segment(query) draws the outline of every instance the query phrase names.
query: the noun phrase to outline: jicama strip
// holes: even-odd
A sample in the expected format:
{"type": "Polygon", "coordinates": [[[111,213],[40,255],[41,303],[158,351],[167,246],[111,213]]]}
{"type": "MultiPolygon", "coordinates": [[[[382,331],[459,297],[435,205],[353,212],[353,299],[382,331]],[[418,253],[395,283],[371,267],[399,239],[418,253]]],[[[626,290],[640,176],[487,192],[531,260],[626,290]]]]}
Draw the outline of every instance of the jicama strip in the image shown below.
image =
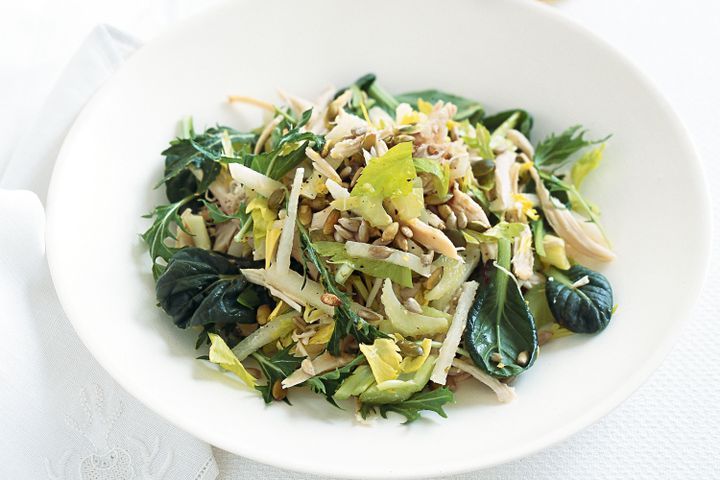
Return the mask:
{"type": "Polygon", "coordinates": [[[476,281],[470,281],[463,284],[461,292],[450,327],[447,333],[439,352],[438,359],[431,375],[431,380],[436,383],[444,385],[446,382],[447,373],[453,362],[467,322],[467,317],[479,285],[476,281]]]}
{"type": "Polygon", "coordinates": [[[287,213],[277,249],[277,254],[275,266],[276,270],[281,273],[289,270],[293,242],[294,240],[300,190],[303,178],[304,169],[298,168],[295,173],[292,187],[288,201],[287,213]]]}

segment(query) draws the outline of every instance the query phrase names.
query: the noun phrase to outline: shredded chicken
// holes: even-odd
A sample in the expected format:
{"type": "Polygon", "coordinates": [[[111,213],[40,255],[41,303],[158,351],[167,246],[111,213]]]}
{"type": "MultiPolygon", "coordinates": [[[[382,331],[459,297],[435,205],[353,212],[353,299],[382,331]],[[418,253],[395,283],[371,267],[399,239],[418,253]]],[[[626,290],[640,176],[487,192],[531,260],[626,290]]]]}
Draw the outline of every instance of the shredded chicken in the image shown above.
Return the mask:
{"type": "Polygon", "coordinates": [[[549,192],[541,180],[537,170],[533,167],[530,172],[536,184],[537,195],[545,217],[558,235],[565,241],[569,252],[575,251],[582,255],[595,261],[608,262],[614,259],[615,255],[604,243],[588,234],[587,230],[573,213],[559,202],[551,197],[549,192]]]}
{"type": "Polygon", "coordinates": [[[533,274],[534,255],[532,247],[533,237],[529,227],[526,223],[523,230],[517,238],[515,238],[513,246],[513,255],[511,263],[515,276],[520,280],[528,280],[533,274]]]}
{"type": "Polygon", "coordinates": [[[442,231],[430,226],[416,218],[407,221],[406,224],[412,231],[414,240],[427,248],[433,250],[446,256],[463,262],[463,259],[458,254],[454,245],[442,231]]]}
{"type": "Polygon", "coordinates": [[[455,210],[464,212],[467,217],[468,221],[477,221],[483,226],[488,228],[491,226],[487,215],[479,204],[473,200],[470,196],[460,190],[456,184],[453,190],[453,198],[447,203],[455,210]]]}

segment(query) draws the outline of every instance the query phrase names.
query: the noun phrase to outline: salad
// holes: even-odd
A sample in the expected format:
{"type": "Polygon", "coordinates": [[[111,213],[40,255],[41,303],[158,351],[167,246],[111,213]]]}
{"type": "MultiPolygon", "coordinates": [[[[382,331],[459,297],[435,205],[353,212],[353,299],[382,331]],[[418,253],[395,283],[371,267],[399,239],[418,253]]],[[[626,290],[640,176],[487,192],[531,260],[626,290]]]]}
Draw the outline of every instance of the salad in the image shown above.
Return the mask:
{"type": "Polygon", "coordinates": [[[599,209],[579,192],[585,178],[601,164],[606,138],[592,141],[578,125],[532,143],[533,116],[519,108],[488,115],[479,102],[437,90],[391,95],[378,84],[374,75],[366,75],[344,89],[329,89],[313,102],[281,91],[282,105],[248,97],[231,96],[229,102],[265,111],[265,123],[248,132],[218,125],[197,133],[190,118],[182,122],[182,132],[165,151],[164,186],[168,201],[148,215],[154,222],[142,236],[149,249],[159,305],[179,328],[198,331],[197,349],[209,344],[208,355],[200,357],[219,366],[269,402],[289,399],[295,389],[309,389],[339,408],[354,406],[358,415],[398,413],[413,422],[424,410],[446,416],[444,409],[463,382],[478,381],[491,389],[501,403],[515,399],[513,380],[533,366],[544,343],[566,335],[598,333],[607,326],[614,311],[612,287],[604,276],[588,267],[615,259],[599,219],[599,209]]]}

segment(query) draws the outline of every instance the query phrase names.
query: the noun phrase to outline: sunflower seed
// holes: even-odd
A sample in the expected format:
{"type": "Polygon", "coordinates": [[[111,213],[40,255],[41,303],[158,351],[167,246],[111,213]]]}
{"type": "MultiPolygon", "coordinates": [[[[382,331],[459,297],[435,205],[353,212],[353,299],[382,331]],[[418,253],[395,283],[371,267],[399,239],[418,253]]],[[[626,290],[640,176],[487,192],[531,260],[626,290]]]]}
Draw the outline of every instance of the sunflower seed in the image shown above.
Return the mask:
{"type": "Polygon", "coordinates": [[[347,230],[337,223],[334,227],[334,228],[337,234],[338,234],[346,240],[352,240],[354,237],[353,233],[347,230]]]}
{"type": "Polygon", "coordinates": [[[259,306],[256,312],[256,320],[259,325],[263,325],[267,323],[269,316],[271,312],[271,308],[268,304],[264,304],[259,306]]]}
{"type": "Polygon", "coordinates": [[[268,199],[267,204],[270,209],[274,210],[278,210],[285,198],[285,189],[280,188],[272,192],[272,193],[268,199]]]}
{"type": "Polygon", "coordinates": [[[357,236],[356,234],[358,242],[367,243],[369,239],[369,230],[368,223],[364,220],[362,220],[358,229],[357,236]]]}
{"type": "Polygon", "coordinates": [[[322,294],[320,298],[323,303],[330,306],[336,307],[341,305],[342,304],[341,300],[335,295],[327,292],[322,294]]]}
{"type": "Polygon", "coordinates": [[[412,298],[412,297],[407,299],[404,303],[404,305],[408,311],[416,313],[422,313],[422,309],[420,305],[415,298],[412,298]]]}
{"type": "Polygon", "coordinates": [[[398,222],[393,222],[387,227],[385,229],[382,234],[381,239],[382,240],[388,243],[394,239],[397,234],[399,230],[399,226],[398,222]]]}
{"type": "Polygon", "coordinates": [[[404,225],[400,228],[400,231],[404,236],[408,238],[412,238],[413,236],[413,232],[408,226],[404,225]]]}
{"type": "Polygon", "coordinates": [[[331,235],[333,233],[334,227],[340,217],[340,211],[336,210],[332,210],[326,219],[323,226],[323,234],[327,235],[331,235]]]}
{"type": "Polygon", "coordinates": [[[435,287],[440,280],[442,275],[442,267],[440,267],[435,269],[431,275],[425,281],[423,285],[425,289],[430,290],[435,287]]]}
{"type": "Polygon", "coordinates": [[[350,232],[354,233],[358,232],[360,225],[360,220],[351,218],[339,218],[338,222],[344,229],[350,232]]]}
{"type": "Polygon", "coordinates": [[[298,218],[302,225],[306,227],[311,224],[312,218],[312,211],[309,205],[300,205],[298,209],[298,218]]]}

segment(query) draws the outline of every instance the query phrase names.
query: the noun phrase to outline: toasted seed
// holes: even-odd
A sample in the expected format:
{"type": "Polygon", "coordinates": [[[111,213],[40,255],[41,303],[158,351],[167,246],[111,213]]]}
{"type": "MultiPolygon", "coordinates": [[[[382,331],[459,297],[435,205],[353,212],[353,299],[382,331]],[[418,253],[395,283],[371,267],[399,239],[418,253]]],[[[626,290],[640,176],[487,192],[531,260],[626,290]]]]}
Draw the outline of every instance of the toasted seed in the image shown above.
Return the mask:
{"type": "Polygon", "coordinates": [[[267,323],[270,314],[272,310],[270,306],[265,304],[259,306],[256,312],[256,320],[259,325],[263,325],[267,323]]]}
{"type": "Polygon", "coordinates": [[[277,210],[282,204],[285,198],[285,190],[280,188],[272,192],[267,202],[269,208],[273,210],[277,210]]]}
{"type": "Polygon", "coordinates": [[[394,240],[394,244],[400,249],[404,251],[408,251],[409,247],[408,241],[406,237],[401,233],[399,233],[395,236],[394,240]]]}
{"type": "Polygon", "coordinates": [[[464,229],[466,228],[468,224],[468,220],[467,216],[464,211],[461,210],[456,213],[457,219],[457,227],[460,229],[464,229]]]}
{"type": "Polygon", "coordinates": [[[329,203],[326,197],[321,197],[319,196],[315,198],[307,200],[307,204],[310,206],[313,211],[318,211],[322,210],[327,207],[329,203]]]}
{"type": "Polygon", "coordinates": [[[261,373],[260,370],[252,367],[247,367],[246,370],[249,373],[254,377],[256,378],[260,378],[261,373]]]}
{"type": "Polygon", "coordinates": [[[495,162],[490,159],[483,159],[472,164],[472,171],[474,176],[480,178],[490,174],[494,172],[495,166],[495,162]]]}
{"type": "Polygon", "coordinates": [[[454,212],[451,211],[450,213],[445,219],[446,228],[449,230],[456,230],[457,228],[457,217],[454,212]]]}
{"type": "Polygon", "coordinates": [[[358,229],[357,236],[357,240],[360,242],[364,243],[368,242],[369,238],[369,228],[368,223],[364,220],[362,220],[358,229]]]}
{"type": "Polygon", "coordinates": [[[348,165],[347,165],[339,172],[339,176],[344,179],[348,178],[351,175],[352,171],[352,167],[348,165]]]}
{"type": "Polygon", "coordinates": [[[354,237],[353,233],[347,230],[337,223],[334,227],[335,231],[342,237],[346,240],[352,240],[354,237]]]}
{"type": "Polygon", "coordinates": [[[364,139],[363,138],[362,147],[363,149],[368,150],[373,147],[377,139],[377,135],[375,133],[371,133],[367,135],[366,135],[364,139]]]}
{"type": "Polygon", "coordinates": [[[336,242],[340,243],[344,243],[346,240],[340,233],[336,232],[334,232],[333,237],[336,242]]]}
{"type": "Polygon", "coordinates": [[[427,149],[427,153],[430,155],[435,155],[439,153],[439,151],[436,147],[432,145],[428,145],[427,149]]]}
{"type": "Polygon", "coordinates": [[[333,233],[335,224],[337,223],[341,215],[339,210],[332,210],[328,215],[325,222],[323,226],[323,234],[327,235],[331,235],[333,233]]]}
{"type": "Polygon", "coordinates": [[[351,218],[339,218],[338,223],[346,230],[354,233],[358,232],[360,224],[361,223],[359,219],[351,218]]]}
{"type": "Polygon", "coordinates": [[[385,241],[381,238],[376,238],[372,243],[372,245],[381,246],[389,245],[390,241],[385,241]]]}
{"type": "Polygon", "coordinates": [[[392,253],[391,249],[386,247],[377,245],[374,245],[369,248],[369,252],[372,257],[379,259],[385,259],[389,257],[392,253]]]}
{"type": "Polygon", "coordinates": [[[454,215],[454,213],[450,207],[450,206],[446,204],[443,204],[438,207],[438,212],[440,216],[443,220],[447,221],[447,219],[450,215],[454,215]]]}
{"type": "Polygon", "coordinates": [[[342,303],[340,299],[335,295],[327,292],[326,292],[322,294],[320,298],[323,303],[330,306],[336,307],[341,305],[342,303]]]}
{"type": "Polygon", "coordinates": [[[412,298],[412,297],[405,300],[404,305],[406,308],[408,310],[415,313],[422,313],[422,309],[420,305],[415,298],[412,298]]]}
{"type": "Polygon", "coordinates": [[[417,295],[419,288],[418,286],[415,286],[411,287],[407,287],[400,289],[399,293],[400,297],[404,300],[406,300],[409,298],[414,297],[417,295]]]}
{"type": "Polygon", "coordinates": [[[527,365],[527,364],[529,360],[529,355],[527,351],[523,351],[518,354],[517,359],[517,361],[516,359],[518,365],[523,366],[527,365]]]}
{"type": "Polygon", "coordinates": [[[303,226],[307,226],[311,224],[312,218],[312,211],[309,205],[300,205],[298,209],[298,218],[303,226]]]}
{"type": "Polygon", "coordinates": [[[413,238],[413,232],[408,226],[404,225],[400,228],[400,232],[406,237],[409,238],[413,238]]]}
{"type": "Polygon", "coordinates": [[[487,228],[487,227],[480,222],[478,221],[469,221],[467,224],[467,228],[471,229],[472,230],[482,232],[488,229],[487,228]]]}
{"type": "Polygon", "coordinates": [[[441,278],[442,274],[442,267],[437,267],[432,273],[425,281],[423,285],[425,289],[430,290],[435,287],[441,278]]]}
{"type": "Polygon", "coordinates": [[[387,227],[385,229],[382,234],[381,239],[386,242],[390,242],[394,239],[397,234],[399,230],[399,226],[398,222],[393,222],[387,227]]]}
{"type": "Polygon", "coordinates": [[[403,356],[410,357],[418,357],[423,355],[423,350],[421,346],[413,342],[405,340],[399,340],[397,344],[403,356]]]}
{"type": "Polygon", "coordinates": [[[271,393],[274,399],[278,401],[283,400],[287,395],[287,391],[282,387],[281,380],[277,379],[274,383],[272,387],[271,393]]]}
{"type": "Polygon", "coordinates": [[[354,186],[362,173],[364,169],[364,167],[359,167],[361,168],[358,168],[353,176],[351,181],[349,185],[351,188],[354,187],[354,186]]]}
{"type": "Polygon", "coordinates": [[[382,316],[376,312],[373,311],[368,309],[359,309],[357,312],[358,316],[366,320],[373,321],[382,319],[382,316]]]}
{"type": "Polygon", "coordinates": [[[493,352],[490,357],[492,361],[499,364],[502,362],[502,358],[500,354],[497,352],[493,352]]]}

